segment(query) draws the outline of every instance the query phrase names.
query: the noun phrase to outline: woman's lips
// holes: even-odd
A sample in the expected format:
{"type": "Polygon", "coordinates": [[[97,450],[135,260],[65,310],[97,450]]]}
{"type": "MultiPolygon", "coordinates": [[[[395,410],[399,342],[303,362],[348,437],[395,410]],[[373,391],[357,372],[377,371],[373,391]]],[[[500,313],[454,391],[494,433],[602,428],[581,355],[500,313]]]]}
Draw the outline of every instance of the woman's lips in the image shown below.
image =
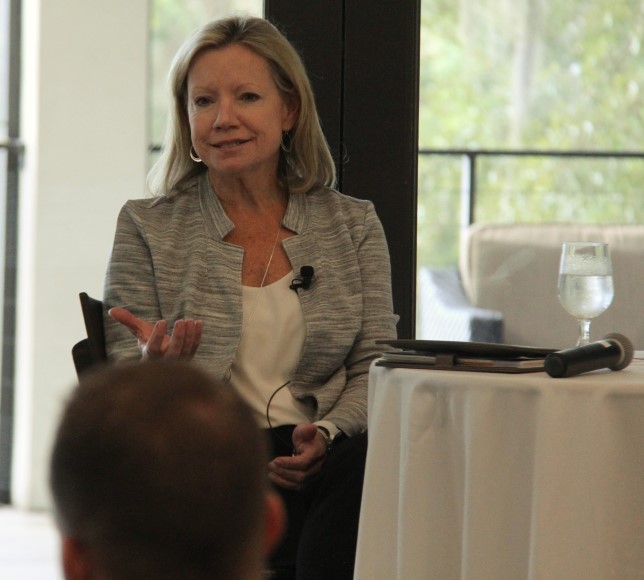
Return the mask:
{"type": "Polygon", "coordinates": [[[230,140],[217,143],[212,146],[219,149],[224,149],[233,148],[244,144],[248,142],[248,140],[244,140],[238,139],[240,140],[230,140]]]}

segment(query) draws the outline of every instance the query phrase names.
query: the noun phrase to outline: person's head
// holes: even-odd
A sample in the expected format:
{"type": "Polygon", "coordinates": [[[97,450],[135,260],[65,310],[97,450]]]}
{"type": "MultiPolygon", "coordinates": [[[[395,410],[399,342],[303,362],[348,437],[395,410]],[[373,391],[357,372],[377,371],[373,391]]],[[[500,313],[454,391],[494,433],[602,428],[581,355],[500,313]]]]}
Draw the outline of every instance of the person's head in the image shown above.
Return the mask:
{"type": "Polygon", "coordinates": [[[189,155],[193,144],[198,151],[200,147],[191,131],[189,91],[190,77],[195,71],[195,66],[202,65],[199,71],[201,78],[211,68],[214,81],[220,82],[223,75],[229,75],[233,67],[221,68],[227,58],[208,58],[207,53],[220,53],[221,57],[230,56],[230,50],[224,55],[226,49],[235,46],[249,52],[262,62],[284,107],[290,114],[283,127],[283,149],[278,142],[274,152],[276,176],[280,183],[292,193],[302,193],[321,186],[333,186],[335,182],[335,169],[329,149],[321,128],[310,83],[303,64],[297,52],[276,27],[264,19],[252,17],[232,17],[210,22],[193,33],[178,51],[170,71],[172,106],[162,156],[149,175],[150,190],[156,194],[173,195],[181,191],[194,176],[204,171],[217,171],[203,163],[195,162],[189,155]]]}
{"type": "Polygon", "coordinates": [[[283,517],[281,501],[268,489],[266,444],[249,409],[230,386],[220,383],[190,363],[147,362],[111,366],[83,377],[67,402],[59,425],[51,455],[50,482],[56,520],[63,539],[63,563],[67,579],[88,578],[222,579],[260,578],[264,558],[278,540],[282,530],[283,517]]]}

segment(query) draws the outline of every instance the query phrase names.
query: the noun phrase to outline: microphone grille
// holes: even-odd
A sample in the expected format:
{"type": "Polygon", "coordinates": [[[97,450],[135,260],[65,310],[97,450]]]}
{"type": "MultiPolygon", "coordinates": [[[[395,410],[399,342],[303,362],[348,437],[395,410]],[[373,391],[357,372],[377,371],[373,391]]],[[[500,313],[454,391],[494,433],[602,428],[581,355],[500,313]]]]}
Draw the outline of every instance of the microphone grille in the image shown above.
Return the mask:
{"type": "Polygon", "coordinates": [[[619,362],[609,368],[614,371],[622,370],[628,366],[632,361],[634,354],[634,348],[632,342],[625,336],[619,333],[610,333],[603,338],[603,339],[616,341],[623,351],[623,356],[619,362]]]}

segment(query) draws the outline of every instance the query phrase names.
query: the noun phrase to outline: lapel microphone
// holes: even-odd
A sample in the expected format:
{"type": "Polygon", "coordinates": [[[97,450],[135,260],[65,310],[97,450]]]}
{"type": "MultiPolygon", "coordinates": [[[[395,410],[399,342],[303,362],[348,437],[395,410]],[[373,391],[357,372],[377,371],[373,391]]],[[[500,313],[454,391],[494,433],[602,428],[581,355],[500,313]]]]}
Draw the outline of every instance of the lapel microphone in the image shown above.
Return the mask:
{"type": "Polygon", "coordinates": [[[621,370],[627,367],[633,359],[634,349],[630,339],[618,333],[611,333],[600,340],[583,346],[575,347],[549,354],[545,359],[545,370],[551,377],[560,378],[568,377],[598,369],[607,368],[614,371],[621,370]]]}
{"type": "Polygon", "coordinates": [[[314,267],[306,265],[300,268],[300,275],[293,279],[291,284],[290,289],[298,292],[300,288],[305,290],[309,289],[314,278],[314,267]]]}

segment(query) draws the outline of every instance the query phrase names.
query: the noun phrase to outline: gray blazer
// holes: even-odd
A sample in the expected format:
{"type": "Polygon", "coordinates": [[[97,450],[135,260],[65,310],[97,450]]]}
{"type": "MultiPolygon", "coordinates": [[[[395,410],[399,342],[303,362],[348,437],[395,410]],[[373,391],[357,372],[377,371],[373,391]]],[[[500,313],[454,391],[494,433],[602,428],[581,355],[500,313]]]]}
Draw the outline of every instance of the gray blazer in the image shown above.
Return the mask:
{"type": "MultiPolygon", "coordinates": [[[[369,365],[383,350],[374,340],[395,338],[397,318],[392,311],[390,260],[383,229],[371,202],[348,197],[325,187],[307,194],[291,194],[282,224],[297,234],[282,242],[295,273],[304,265],[314,266],[315,277],[310,289],[298,291],[304,318],[306,333],[302,354],[289,387],[293,396],[315,408],[315,420],[328,419],[350,436],[365,429],[367,414],[367,386],[369,365]]],[[[234,358],[242,323],[241,284],[243,249],[222,240],[233,227],[212,189],[206,174],[202,174],[191,189],[176,196],[128,201],[120,211],[112,253],[105,280],[104,299],[106,307],[123,306],[147,321],[167,320],[170,328],[177,319],[186,317],[203,320],[203,336],[195,360],[221,378],[234,358]]],[[[106,336],[109,360],[119,360],[141,357],[135,340],[126,328],[106,317],[106,336]]]]}

